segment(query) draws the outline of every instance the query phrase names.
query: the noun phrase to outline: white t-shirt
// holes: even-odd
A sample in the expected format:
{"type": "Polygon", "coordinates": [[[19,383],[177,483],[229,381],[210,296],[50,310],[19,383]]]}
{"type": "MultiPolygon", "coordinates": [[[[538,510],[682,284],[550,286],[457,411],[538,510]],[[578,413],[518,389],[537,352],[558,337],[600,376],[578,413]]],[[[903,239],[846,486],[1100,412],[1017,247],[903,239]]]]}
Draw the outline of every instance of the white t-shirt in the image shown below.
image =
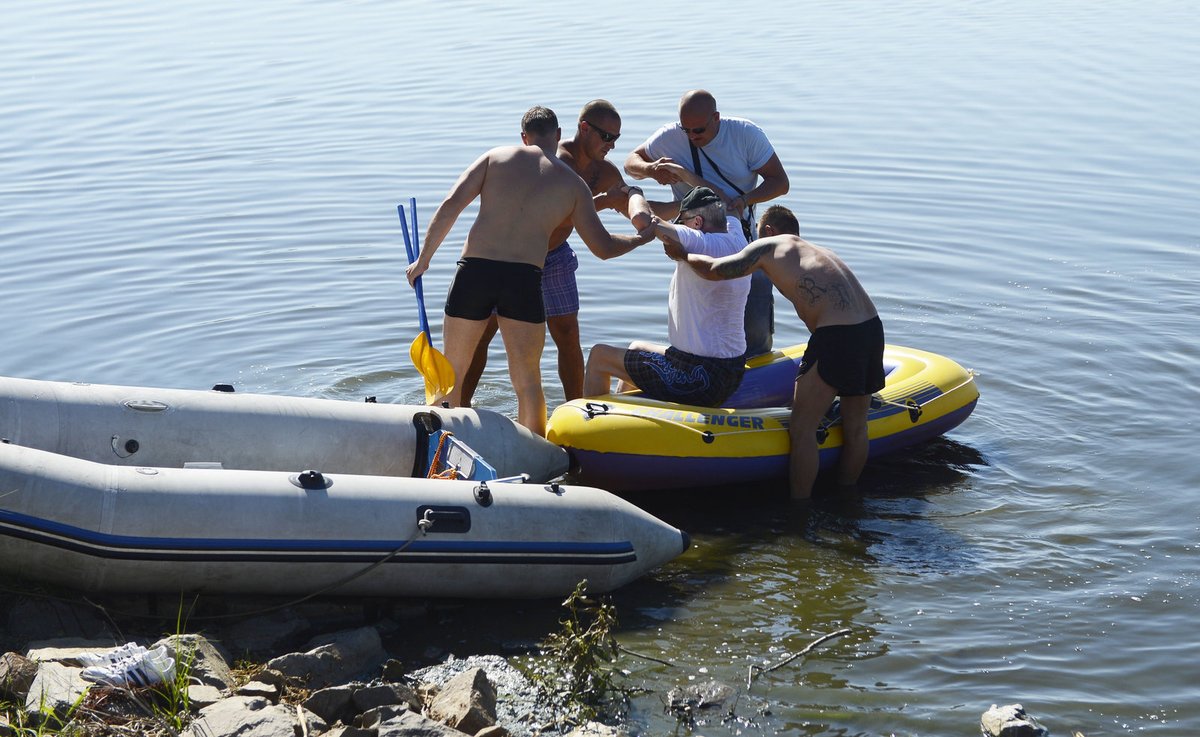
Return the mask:
{"type": "MultiPolygon", "coordinates": [[[[743,355],[746,350],[744,314],[750,283],[750,276],[718,281],[705,280],[684,262],[678,262],[669,287],[668,312],[668,338],[671,345],[680,350],[699,356],[715,358],[731,358],[743,355]]],[[[719,258],[740,252],[747,244],[738,220],[732,216],[727,219],[727,233],[706,233],[684,226],[676,226],[679,239],[685,251],[719,258]]]]}
{"type": "MultiPolygon", "coordinates": [[[[761,128],[749,120],[735,117],[721,117],[718,133],[712,141],[698,151],[700,166],[698,174],[732,198],[738,194],[714,169],[708,158],[719,167],[721,174],[746,192],[756,186],[758,176],[754,171],[765,165],[776,152],[761,128]]],[[[687,134],[677,121],[661,127],[644,144],[651,160],[668,157],[691,171],[695,169],[687,134]]],[[[691,187],[683,183],[672,184],[676,200],[682,199],[691,187]]]]}

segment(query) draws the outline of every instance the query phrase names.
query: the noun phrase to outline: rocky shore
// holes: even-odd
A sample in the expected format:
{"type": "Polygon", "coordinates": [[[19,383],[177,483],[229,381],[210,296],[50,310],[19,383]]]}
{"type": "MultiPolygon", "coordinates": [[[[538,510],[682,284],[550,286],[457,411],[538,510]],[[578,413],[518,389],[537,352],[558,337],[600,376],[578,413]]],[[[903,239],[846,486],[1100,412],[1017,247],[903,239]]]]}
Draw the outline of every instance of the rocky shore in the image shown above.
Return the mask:
{"type": "MultiPolygon", "coordinates": [[[[379,618],[360,603],[320,602],[209,622],[197,634],[182,626],[178,634],[154,636],[154,625],[170,624],[170,618],[132,623],[127,614],[113,616],[114,601],[101,604],[66,598],[12,595],[9,591],[0,602],[0,622],[6,623],[0,642],[0,737],[59,732],[67,724],[83,735],[181,735],[185,737],[296,737],[395,737],[400,735],[518,737],[570,731],[537,703],[534,685],[502,656],[490,655],[459,658],[430,642],[423,659],[437,662],[407,665],[392,657],[383,643],[406,627],[405,614],[379,618]],[[184,674],[185,691],[162,684],[146,689],[96,684],[82,678],[87,656],[112,652],[128,642],[153,650],[162,646],[184,674]]],[[[131,609],[147,610],[146,599],[114,602],[131,609]]],[[[587,734],[603,734],[608,728],[587,724],[587,734]]],[[[407,616],[422,617],[419,604],[407,616]]]]}
{"type": "MultiPolygon", "coordinates": [[[[253,608],[244,613],[204,614],[202,626],[185,625],[182,611],[173,618],[154,615],[161,602],[154,598],[94,601],[75,596],[28,595],[0,587],[0,737],[27,737],[63,733],[81,737],[367,737],[533,737],[544,735],[619,737],[623,729],[594,722],[570,724],[539,700],[535,684],[499,654],[456,657],[442,643],[427,641],[420,656],[407,663],[397,659],[386,643],[420,637],[417,621],[428,616],[428,603],[413,603],[382,615],[368,603],[331,600],[253,608]],[[115,651],[129,643],[168,652],[184,678],[147,688],[97,684],[82,677],[87,656],[115,651]],[[176,634],[154,634],[173,622],[176,634]]],[[[739,691],[728,685],[710,681],[677,688],[665,695],[664,704],[685,726],[699,713],[730,713],[739,691]]],[[[1048,731],[1016,704],[991,708],[983,714],[977,729],[988,737],[1042,737],[1048,731]]]]}

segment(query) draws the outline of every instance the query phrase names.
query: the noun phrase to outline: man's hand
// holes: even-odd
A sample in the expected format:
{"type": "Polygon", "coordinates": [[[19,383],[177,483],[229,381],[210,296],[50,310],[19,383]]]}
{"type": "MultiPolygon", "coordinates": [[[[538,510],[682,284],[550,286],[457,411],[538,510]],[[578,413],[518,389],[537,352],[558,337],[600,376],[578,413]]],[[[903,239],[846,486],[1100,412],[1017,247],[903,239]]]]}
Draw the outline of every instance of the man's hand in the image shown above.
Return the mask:
{"type": "Polygon", "coordinates": [[[749,205],[748,199],[743,195],[732,198],[728,198],[722,192],[721,196],[725,203],[726,208],[728,212],[737,216],[740,218],[749,205]]]}
{"type": "Polygon", "coordinates": [[[407,267],[406,272],[407,279],[410,286],[411,287],[415,286],[415,281],[427,270],[428,266],[424,266],[418,261],[417,261],[407,267]]]}
{"type": "Polygon", "coordinates": [[[667,185],[673,184],[682,180],[681,173],[684,169],[672,159],[668,157],[662,157],[650,163],[647,168],[649,176],[660,184],[667,185]]]}

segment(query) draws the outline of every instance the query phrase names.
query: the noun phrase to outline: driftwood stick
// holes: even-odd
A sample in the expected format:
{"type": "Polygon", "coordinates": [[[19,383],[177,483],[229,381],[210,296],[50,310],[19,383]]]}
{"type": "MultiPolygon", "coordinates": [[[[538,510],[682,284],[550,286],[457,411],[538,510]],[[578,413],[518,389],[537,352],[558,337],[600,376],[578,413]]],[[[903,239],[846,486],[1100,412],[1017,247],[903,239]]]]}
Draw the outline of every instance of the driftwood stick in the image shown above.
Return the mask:
{"type": "Polygon", "coordinates": [[[666,665],[671,667],[675,667],[675,664],[668,661],[659,659],[651,656],[645,655],[629,649],[622,645],[618,645],[620,651],[629,655],[639,658],[666,665]]]}
{"type": "Polygon", "coordinates": [[[845,628],[823,635],[810,643],[800,651],[789,656],[780,662],[768,667],[764,667],[755,665],[750,665],[747,684],[748,688],[758,673],[765,673],[773,671],[812,651],[817,646],[831,639],[850,633],[852,630],[849,628],[845,628]]]}

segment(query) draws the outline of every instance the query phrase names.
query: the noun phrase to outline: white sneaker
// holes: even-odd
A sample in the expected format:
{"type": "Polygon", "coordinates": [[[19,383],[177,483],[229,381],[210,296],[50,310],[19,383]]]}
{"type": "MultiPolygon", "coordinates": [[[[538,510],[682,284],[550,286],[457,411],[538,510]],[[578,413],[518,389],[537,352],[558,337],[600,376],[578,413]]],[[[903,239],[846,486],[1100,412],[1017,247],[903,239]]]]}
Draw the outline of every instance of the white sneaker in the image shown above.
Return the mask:
{"type": "Polygon", "coordinates": [[[95,666],[110,665],[124,660],[130,657],[142,655],[148,652],[146,648],[133,642],[129,642],[125,644],[107,651],[99,652],[84,652],[75,657],[84,666],[95,666]]]}
{"type": "Polygon", "coordinates": [[[128,656],[119,662],[101,664],[87,667],[82,670],[81,677],[86,680],[112,686],[138,686],[143,687],[173,680],[175,673],[175,661],[167,653],[165,646],[161,646],[153,651],[146,651],[128,656]]]}

